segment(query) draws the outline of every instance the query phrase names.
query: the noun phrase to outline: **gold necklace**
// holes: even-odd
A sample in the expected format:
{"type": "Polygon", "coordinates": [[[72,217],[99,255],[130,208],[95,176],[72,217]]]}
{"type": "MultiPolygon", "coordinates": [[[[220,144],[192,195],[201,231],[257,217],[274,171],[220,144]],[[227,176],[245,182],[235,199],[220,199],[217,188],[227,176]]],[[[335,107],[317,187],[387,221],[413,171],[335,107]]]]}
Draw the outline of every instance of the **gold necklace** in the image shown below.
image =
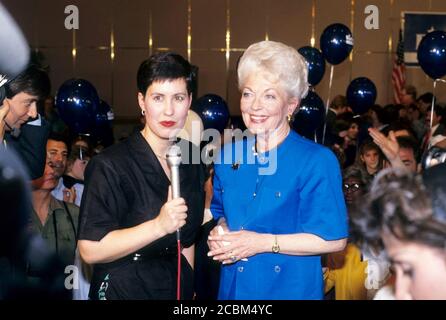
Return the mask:
{"type": "Polygon", "coordinates": [[[151,143],[149,142],[150,138],[149,140],[147,133],[145,133],[145,129],[144,128],[141,132],[142,135],[149,145],[152,150],[152,151],[156,156],[156,157],[167,161],[167,159],[166,155],[163,156],[155,152],[155,150],[151,143]]]}

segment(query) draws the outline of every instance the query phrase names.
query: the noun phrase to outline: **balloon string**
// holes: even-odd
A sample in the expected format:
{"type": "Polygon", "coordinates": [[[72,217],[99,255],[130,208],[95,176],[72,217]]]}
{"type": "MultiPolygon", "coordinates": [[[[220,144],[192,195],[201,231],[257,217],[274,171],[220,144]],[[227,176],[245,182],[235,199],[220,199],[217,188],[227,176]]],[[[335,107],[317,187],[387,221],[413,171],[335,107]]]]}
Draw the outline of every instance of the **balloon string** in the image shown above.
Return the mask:
{"type": "Polygon", "coordinates": [[[325,141],[326,131],[327,118],[330,101],[332,87],[334,70],[334,65],[331,65],[331,68],[329,82],[328,94],[325,113],[325,118],[323,132],[322,143],[324,146],[325,141]]]}
{"type": "Polygon", "coordinates": [[[430,126],[431,131],[432,130],[433,122],[433,117],[435,101],[435,93],[437,81],[443,81],[440,79],[435,79],[433,83],[433,96],[432,100],[431,109],[430,126]]]}

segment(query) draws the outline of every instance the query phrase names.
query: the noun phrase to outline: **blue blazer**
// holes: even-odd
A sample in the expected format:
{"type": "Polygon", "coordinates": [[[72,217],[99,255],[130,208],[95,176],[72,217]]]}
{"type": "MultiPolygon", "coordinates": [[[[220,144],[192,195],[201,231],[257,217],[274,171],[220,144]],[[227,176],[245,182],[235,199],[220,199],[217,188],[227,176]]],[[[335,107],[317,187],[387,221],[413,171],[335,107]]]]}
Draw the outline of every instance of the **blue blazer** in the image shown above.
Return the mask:
{"type": "MultiPolygon", "coordinates": [[[[348,237],[348,227],[346,208],[342,191],[342,179],[337,159],[330,150],[301,137],[292,130],[285,140],[276,148],[264,154],[254,155],[254,138],[249,138],[225,145],[222,149],[215,166],[214,191],[211,208],[215,220],[225,216],[230,231],[235,231],[244,229],[260,233],[283,234],[308,233],[316,235],[326,240],[336,240],[348,237]]],[[[239,261],[234,264],[222,266],[218,299],[321,299],[323,295],[323,280],[320,256],[298,256],[269,253],[248,257],[248,261],[239,261]]]]}

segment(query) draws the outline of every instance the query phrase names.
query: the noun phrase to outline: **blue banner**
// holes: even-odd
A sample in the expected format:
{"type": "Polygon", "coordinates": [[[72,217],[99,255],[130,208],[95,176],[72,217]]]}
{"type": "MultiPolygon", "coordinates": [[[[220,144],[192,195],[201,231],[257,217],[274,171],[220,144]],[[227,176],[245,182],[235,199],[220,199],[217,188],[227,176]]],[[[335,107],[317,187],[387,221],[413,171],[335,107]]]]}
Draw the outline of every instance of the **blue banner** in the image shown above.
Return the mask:
{"type": "Polygon", "coordinates": [[[404,59],[407,66],[418,66],[417,51],[418,46],[425,34],[426,34],[435,30],[439,30],[446,31],[446,13],[420,12],[403,12],[404,26],[403,24],[404,31],[403,35],[404,45],[404,59]]]}

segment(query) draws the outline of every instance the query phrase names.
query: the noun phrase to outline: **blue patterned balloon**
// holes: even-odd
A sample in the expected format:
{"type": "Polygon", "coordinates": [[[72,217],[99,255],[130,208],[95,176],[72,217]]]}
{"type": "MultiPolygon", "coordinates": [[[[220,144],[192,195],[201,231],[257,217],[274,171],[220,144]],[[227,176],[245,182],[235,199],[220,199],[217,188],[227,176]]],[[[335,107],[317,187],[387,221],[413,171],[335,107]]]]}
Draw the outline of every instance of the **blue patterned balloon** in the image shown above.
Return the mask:
{"type": "Polygon", "coordinates": [[[95,124],[92,129],[92,133],[95,138],[99,141],[106,146],[112,145],[114,139],[113,136],[113,126],[112,126],[114,118],[114,114],[112,108],[108,104],[108,103],[101,99],[95,115],[95,124]]]}
{"type": "Polygon", "coordinates": [[[306,46],[299,49],[298,51],[305,59],[307,63],[308,67],[308,83],[313,86],[317,85],[322,79],[324,75],[325,71],[325,61],[323,56],[321,52],[317,49],[309,46],[306,46]]]}
{"type": "Polygon", "coordinates": [[[321,98],[313,91],[309,91],[307,97],[301,101],[299,111],[295,114],[293,119],[291,123],[291,127],[297,132],[301,135],[313,140],[315,132],[323,123],[325,116],[325,109],[324,104],[321,98]]]}
{"type": "Polygon", "coordinates": [[[419,63],[424,72],[430,77],[434,79],[438,79],[444,77],[446,74],[446,32],[442,31],[434,31],[425,35],[421,41],[418,48],[417,55],[419,63]]]}
{"type": "Polygon", "coordinates": [[[203,122],[204,130],[212,128],[218,130],[221,134],[227,125],[229,120],[229,112],[228,107],[224,99],[217,95],[213,94],[206,94],[195,101],[191,109],[196,112],[201,118],[203,122]]]}
{"type": "Polygon", "coordinates": [[[94,126],[95,122],[95,116],[100,102],[98,94],[94,86],[89,81],[82,79],[70,79],[63,83],[57,92],[55,102],[57,108],[61,118],[74,133],[89,133],[94,126]]]}
{"type": "Polygon", "coordinates": [[[375,84],[369,79],[365,77],[360,77],[353,80],[350,84],[347,89],[347,98],[348,102],[354,113],[359,115],[363,114],[368,111],[369,108],[374,105],[377,95],[377,90],[375,84]]]}
{"type": "Polygon", "coordinates": [[[339,64],[345,60],[349,55],[353,48],[353,36],[349,28],[342,24],[337,23],[328,26],[323,32],[320,39],[320,47],[323,54],[325,58],[330,64],[335,65],[339,64]]]}

